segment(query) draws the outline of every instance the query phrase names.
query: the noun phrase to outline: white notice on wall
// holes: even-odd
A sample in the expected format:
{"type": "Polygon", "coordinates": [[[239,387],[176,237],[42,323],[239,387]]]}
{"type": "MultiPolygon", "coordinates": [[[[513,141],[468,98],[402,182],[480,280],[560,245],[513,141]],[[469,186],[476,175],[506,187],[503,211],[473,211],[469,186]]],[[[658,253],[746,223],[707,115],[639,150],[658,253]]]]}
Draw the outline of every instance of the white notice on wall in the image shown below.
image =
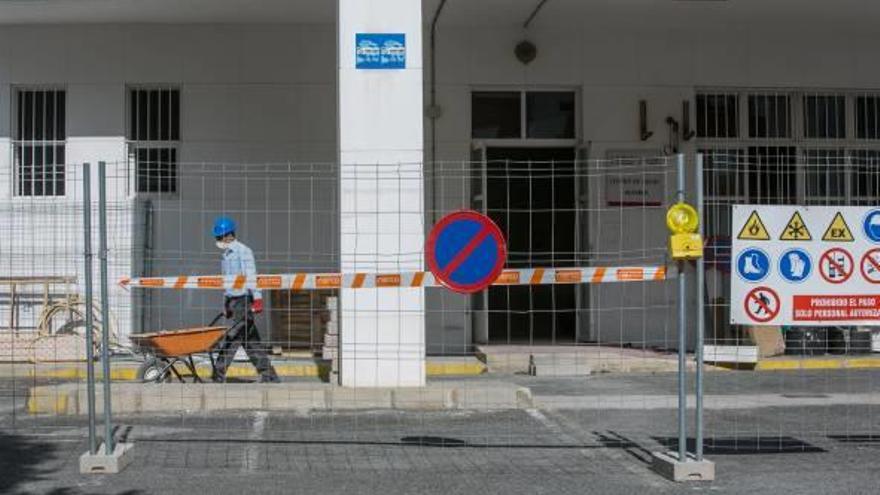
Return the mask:
{"type": "Polygon", "coordinates": [[[605,185],[605,191],[607,206],[613,206],[624,207],[661,206],[663,200],[664,178],[661,174],[641,173],[631,174],[610,174],[606,176],[605,185]]]}

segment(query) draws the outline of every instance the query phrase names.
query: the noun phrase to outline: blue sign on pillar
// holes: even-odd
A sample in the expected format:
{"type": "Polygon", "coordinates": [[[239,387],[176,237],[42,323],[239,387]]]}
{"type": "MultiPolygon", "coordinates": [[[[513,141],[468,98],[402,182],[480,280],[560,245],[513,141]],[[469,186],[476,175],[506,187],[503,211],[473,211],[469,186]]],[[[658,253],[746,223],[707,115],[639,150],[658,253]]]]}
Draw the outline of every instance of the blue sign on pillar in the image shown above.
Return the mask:
{"type": "Polygon", "coordinates": [[[405,34],[401,33],[356,33],[356,69],[406,69],[406,45],[405,34]]]}

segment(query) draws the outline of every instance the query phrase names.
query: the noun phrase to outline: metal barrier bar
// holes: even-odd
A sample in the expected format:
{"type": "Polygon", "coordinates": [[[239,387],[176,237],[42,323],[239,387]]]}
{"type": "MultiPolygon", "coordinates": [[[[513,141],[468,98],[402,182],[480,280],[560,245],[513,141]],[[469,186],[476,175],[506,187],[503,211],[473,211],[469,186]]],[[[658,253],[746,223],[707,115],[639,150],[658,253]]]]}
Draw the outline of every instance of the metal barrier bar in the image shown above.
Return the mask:
{"type": "MultiPolygon", "coordinates": [[[[130,287],[174,289],[212,289],[219,290],[244,288],[266,290],[297,290],[345,288],[349,289],[393,287],[398,288],[442,287],[430,272],[362,273],[317,273],[261,274],[254,276],[193,275],[123,279],[119,284],[130,287]]],[[[663,266],[628,266],[622,267],[540,268],[503,270],[492,286],[576,284],[585,283],[593,284],[625,282],[661,281],[666,279],[667,269],[663,266]]]]}

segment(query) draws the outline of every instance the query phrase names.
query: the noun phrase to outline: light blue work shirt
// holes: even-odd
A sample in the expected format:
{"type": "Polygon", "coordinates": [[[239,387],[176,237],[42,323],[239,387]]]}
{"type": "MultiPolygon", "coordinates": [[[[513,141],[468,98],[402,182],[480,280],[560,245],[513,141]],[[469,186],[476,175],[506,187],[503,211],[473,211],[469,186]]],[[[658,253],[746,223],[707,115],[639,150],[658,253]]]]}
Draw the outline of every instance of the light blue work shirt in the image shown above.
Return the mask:
{"type": "MultiPolygon", "coordinates": [[[[242,243],[234,239],[222,255],[221,267],[223,276],[230,276],[245,275],[251,277],[255,277],[256,273],[255,259],[252,250],[242,243]]],[[[225,295],[229,297],[239,297],[251,292],[254,299],[262,299],[261,291],[257,289],[252,289],[243,288],[241,289],[225,289],[225,295]]]]}

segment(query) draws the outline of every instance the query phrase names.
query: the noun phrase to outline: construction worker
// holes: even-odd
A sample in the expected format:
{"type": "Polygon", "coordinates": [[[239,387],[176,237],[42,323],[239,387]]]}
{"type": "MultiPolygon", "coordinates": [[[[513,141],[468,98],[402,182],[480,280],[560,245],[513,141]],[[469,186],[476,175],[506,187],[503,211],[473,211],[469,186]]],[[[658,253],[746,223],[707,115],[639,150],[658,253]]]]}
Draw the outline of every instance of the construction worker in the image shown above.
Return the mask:
{"type": "MultiPolygon", "coordinates": [[[[224,311],[226,318],[235,321],[217,347],[218,354],[212,379],[216,382],[225,382],[227,370],[234,358],[239,346],[243,346],[251,362],[260,374],[260,382],[276,383],[280,381],[274,368],[271,364],[268,355],[268,347],[261,341],[259,332],[254,322],[254,315],[263,312],[263,303],[261,291],[241,288],[225,290],[224,311]]],[[[217,247],[223,251],[221,266],[223,275],[230,276],[246,275],[252,277],[256,275],[255,261],[252,250],[235,238],[236,224],[230,217],[218,217],[215,221],[212,231],[217,247]]]]}

